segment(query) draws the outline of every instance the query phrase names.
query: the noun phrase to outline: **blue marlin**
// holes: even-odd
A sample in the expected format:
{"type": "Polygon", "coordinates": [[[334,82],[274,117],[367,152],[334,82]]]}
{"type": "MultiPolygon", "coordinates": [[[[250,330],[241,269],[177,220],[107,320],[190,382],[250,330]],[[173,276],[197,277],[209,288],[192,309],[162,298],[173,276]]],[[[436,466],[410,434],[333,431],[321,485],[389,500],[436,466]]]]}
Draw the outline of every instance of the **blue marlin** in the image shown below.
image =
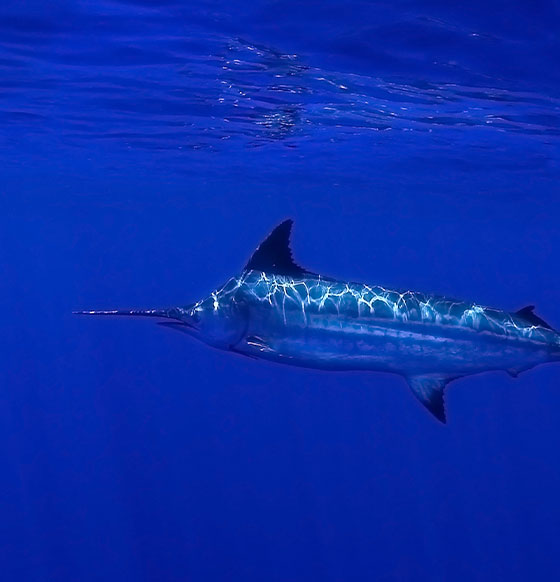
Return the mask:
{"type": "Polygon", "coordinates": [[[447,384],[454,379],[491,370],[504,370],[513,376],[541,364],[560,360],[560,334],[534,313],[534,306],[529,306],[513,313],[447,297],[338,280],[310,272],[295,263],[290,247],[292,220],[286,220],[276,227],[256,250],[243,270],[205,298],[190,305],[160,309],[136,310],[80,311],[74,313],[94,315],[148,316],[165,319],[160,324],[188,334],[215,348],[254,358],[296,366],[332,371],[380,371],[398,374],[405,378],[419,401],[441,422],[446,422],[443,393],[447,384]]]}

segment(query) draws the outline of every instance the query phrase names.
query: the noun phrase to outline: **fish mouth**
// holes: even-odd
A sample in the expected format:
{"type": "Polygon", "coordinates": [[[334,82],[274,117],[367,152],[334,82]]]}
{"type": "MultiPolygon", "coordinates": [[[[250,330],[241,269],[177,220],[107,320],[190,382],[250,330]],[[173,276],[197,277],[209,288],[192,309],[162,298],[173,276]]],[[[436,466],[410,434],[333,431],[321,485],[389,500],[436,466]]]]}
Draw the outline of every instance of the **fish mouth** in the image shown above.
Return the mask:
{"type": "Polygon", "coordinates": [[[182,321],[161,321],[156,323],[163,328],[170,329],[184,333],[188,335],[193,335],[197,328],[192,325],[182,321]]]}

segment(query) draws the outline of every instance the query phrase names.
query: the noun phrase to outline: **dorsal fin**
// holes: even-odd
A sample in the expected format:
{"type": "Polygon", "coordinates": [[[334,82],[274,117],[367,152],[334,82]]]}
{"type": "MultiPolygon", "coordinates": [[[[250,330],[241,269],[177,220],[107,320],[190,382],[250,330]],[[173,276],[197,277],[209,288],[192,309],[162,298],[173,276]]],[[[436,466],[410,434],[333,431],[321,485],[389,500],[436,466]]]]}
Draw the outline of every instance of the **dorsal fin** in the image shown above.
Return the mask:
{"type": "Polygon", "coordinates": [[[529,305],[515,312],[515,315],[525,320],[531,324],[534,325],[543,327],[547,329],[554,330],[551,326],[538,316],[534,312],[535,306],[529,305]]]}
{"type": "Polygon", "coordinates": [[[255,270],[273,274],[289,276],[300,276],[308,272],[293,261],[290,245],[290,237],[293,221],[289,219],[283,222],[274,229],[271,233],[258,247],[245,267],[245,270],[255,270]]]}

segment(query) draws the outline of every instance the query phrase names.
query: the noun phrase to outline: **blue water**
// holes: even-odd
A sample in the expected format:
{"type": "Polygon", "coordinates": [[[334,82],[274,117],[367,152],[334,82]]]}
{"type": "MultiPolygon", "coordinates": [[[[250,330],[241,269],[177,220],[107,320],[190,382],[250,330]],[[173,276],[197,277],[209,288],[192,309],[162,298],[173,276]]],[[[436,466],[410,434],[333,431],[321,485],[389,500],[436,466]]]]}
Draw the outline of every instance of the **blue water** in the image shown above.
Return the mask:
{"type": "Polygon", "coordinates": [[[538,315],[560,328],[560,67],[560,5],[554,1],[360,1],[270,0],[192,2],[144,0],[53,2],[30,0],[0,6],[0,246],[2,325],[0,364],[0,567],[4,581],[380,581],[497,581],[556,580],[560,575],[557,553],[560,530],[560,366],[542,366],[515,380],[497,372],[456,381],[447,391],[447,426],[438,425],[417,403],[402,380],[390,375],[320,373],[254,361],[219,352],[145,321],[90,320],[71,316],[74,309],[170,306],[197,300],[241,268],[262,238],[283,218],[294,218],[294,254],[303,266],[335,277],[452,295],[511,310],[535,303],[538,315]]]}

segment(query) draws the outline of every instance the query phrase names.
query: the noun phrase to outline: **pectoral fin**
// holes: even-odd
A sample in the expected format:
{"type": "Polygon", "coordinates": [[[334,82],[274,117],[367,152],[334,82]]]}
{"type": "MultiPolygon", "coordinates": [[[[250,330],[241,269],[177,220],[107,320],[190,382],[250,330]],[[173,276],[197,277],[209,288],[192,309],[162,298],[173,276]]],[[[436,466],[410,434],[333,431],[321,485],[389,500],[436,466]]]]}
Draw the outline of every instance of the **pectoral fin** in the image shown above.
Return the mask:
{"type": "Polygon", "coordinates": [[[412,391],[421,403],[442,423],[446,423],[446,419],[444,403],[444,390],[446,386],[453,378],[435,375],[428,375],[409,376],[407,380],[412,391]]]}
{"type": "Polygon", "coordinates": [[[245,341],[247,345],[261,352],[270,352],[274,351],[267,340],[261,337],[255,336],[248,336],[245,341]]]}

